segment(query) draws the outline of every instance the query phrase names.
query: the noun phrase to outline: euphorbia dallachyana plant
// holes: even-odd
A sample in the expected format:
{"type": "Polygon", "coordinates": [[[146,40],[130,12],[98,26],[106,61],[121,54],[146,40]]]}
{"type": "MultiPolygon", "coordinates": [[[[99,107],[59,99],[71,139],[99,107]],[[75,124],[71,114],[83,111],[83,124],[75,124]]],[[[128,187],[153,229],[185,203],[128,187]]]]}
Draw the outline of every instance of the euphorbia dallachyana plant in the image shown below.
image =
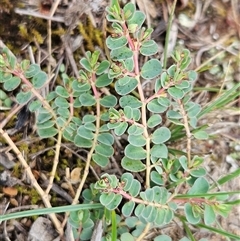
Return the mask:
{"type": "MultiPolygon", "coordinates": [[[[4,91],[2,101],[8,103],[7,91],[19,90],[15,98],[19,104],[28,103],[30,111],[35,112],[37,132],[40,138],[51,138],[56,136],[55,156],[48,187],[45,191],[37,184],[29,168],[28,174],[47,207],[52,208],[46,195],[51,189],[57,169],[62,139],[88,151],[84,172],[72,204],[77,204],[79,197],[84,203],[73,207],[68,220],[76,240],[90,240],[93,235],[97,236],[95,223],[102,222],[98,232],[99,240],[106,241],[110,240],[133,241],[143,240],[152,229],[163,228],[170,224],[178,223],[187,233],[180,241],[195,240],[189,225],[219,233],[233,239],[237,236],[215,227],[218,215],[225,217],[231,209],[233,203],[228,201],[229,195],[236,193],[217,192],[215,184],[209,181],[206,170],[202,166],[204,160],[203,156],[192,155],[192,142],[196,139],[207,139],[208,135],[204,126],[198,126],[198,119],[203,113],[200,105],[191,99],[193,83],[198,77],[196,72],[188,69],[191,59],[189,50],[177,48],[171,56],[173,64],[164,69],[160,60],[155,57],[158,51],[158,44],[150,37],[154,29],[144,27],[145,14],[137,9],[133,3],[127,3],[122,9],[117,0],[113,0],[106,9],[108,22],[111,23],[111,33],[106,40],[106,45],[110,52],[109,60],[100,59],[100,51],[89,52],[79,61],[82,67],[79,72],[80,78],[69,77],[62,65],[61,70],[62,85],[58,85],[44,99],[39,90],[46,85],[48,78],[38,65],[25,60],[18,64],[16,59],[8,49],[4,47],[0,59],[0,78],[4,91]],[[115,155],[116,139],[122,138],[122,150],[117,150],[122,156],[116,161],[120,163],[124,174],[120,175],[105,173],[96,183],[92,183],[88,189],[83,189],[92,162],[101,167],[107,167],[115,155]],[[174,147],[180,139],[184,139],[186,144],[182,151],[174,147]],[[151,93],[145,91],[145,83],[151,83],[154,87],[151,93]],[[81,116],[80,110],[92,110],[81,116]],[[142,65],[139,60],[143,55],[146,60],[142,65]],[[135,174],[144,178],[141,183],[135,174]]],[[[53,213],[51,218],[59,233],[63,235],[63,227],[53,213]]],[[[154,236],[153,241],[171,241],[171,237],[165,234],[154,236]]],[[[28,164],[19,156],[21,163],[28,169],[28,164]]],[[[9,141],[7,133],[0,129],[3,136],[9,141]]],[[[62,212],[69,209],[65,206],[62,212]]]]}

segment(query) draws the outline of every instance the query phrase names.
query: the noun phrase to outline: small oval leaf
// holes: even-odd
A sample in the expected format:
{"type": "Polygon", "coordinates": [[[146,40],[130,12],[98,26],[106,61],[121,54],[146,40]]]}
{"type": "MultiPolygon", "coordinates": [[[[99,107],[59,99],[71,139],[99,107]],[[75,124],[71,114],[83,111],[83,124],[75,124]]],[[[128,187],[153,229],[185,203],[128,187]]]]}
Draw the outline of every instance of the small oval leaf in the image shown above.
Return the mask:
{"type": "Polygon", "coordinates": [[[134,160],[129,158],[125,156],[125,158],[124,156],[121,162],[122,167],[126,170],[132,172],[140,172],[145,170],[146,168],[146,166],[139,160],[134,160]]]}
{"type": "Polygon", "coordinates": [[[145,79],[152,79],[156,77],[160,74],[162,70],[162,66],[160,61],[156,59],[151,59],[145,63],[142,68],[141,72],[141,76],[145,79]]]}

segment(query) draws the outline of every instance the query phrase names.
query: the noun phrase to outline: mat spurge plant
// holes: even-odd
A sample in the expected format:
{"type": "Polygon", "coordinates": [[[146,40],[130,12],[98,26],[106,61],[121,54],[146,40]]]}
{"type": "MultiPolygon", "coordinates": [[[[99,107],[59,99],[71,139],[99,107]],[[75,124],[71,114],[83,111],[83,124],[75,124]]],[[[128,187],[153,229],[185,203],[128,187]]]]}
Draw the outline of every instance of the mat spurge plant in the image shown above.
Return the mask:
{"type": "MultiPolygon", "coordinates": [[[[208,136],[204,126],[198,126],[198,119],[201,114],[201,106],[191,99],[193,84],[197,77],[197,72],[187,69],[191,62],[190,51],[186,49],[176,49],[172,56],[173,64],[164,69],[160,61],[154,57],[158,50],[156,42],[150,38],[153,30],[144,28],[145,14],[135,9],[135,4],[129,3],[121,8],[118,1],[113,0],[107,10],[107,19],[112,25],[112,34],[106,38],[106,44],[110,51],[109,60],[100,60],[100,51],[88,52],[80,61],[82,68],[79,72],[80,79],[69,77],[62,66],[61,71],[62,85],[57,85],[54,90],[44,97],[39,93],[48,83],[48,77],[37,65],[25,60],[18,64],[16,59],[8,49],[4,47],[0,59],[0,81],[5,91],[19,90],[16,99],[20,105],[28,103],[30,111],[35,112],[37,131],[40,138],[50,138],[57,136],[55,148],[55,156],[48,187],[44,190],[39,186],[27,163],[1,125],[0,132],[16,153],[19,160],[26,169],[33,185],[41,196],[47,208],[52,207],[47,195],[51,190],[57,170],[62,140],[73,143],[78,147],[86,149],[87,155],[84,172],[72,203],[77,204],[79,200],[83,200],[83,204],[72,206],[62,207],[61,212],[72,210],[61,225],[52,208],[51,218],[61,236],[67,220],[71,224],[75,240],[90,240],[95,235],[95,240],[120,240],[124,241],[145,240],[150,230],[158,228],[162,229],[171,223],[178,222],[186,232],[187,237],[182,237],[181,241],[195,240],[188,224],[214,232],[233,239],[239,238],[235,235],[214,227],[218,215],[226,216],[235,202],[229,202],[227,198],[237,192],[216,192],[216,185],[208,180],[206,171],[202,165],[205,159],[201,156],[192,155],[192,142],[194,138],[207,140],[208,136]],[[92,183],[89,189],[83,189],[92,161],[101,167],[106,167],[115,153],[115,140],[121,138],[123,149],[117,151],[123,154],[120,161],[124,173],[120,176],[106,173],[96,183],[92,183]],[[173,147],[182,138],[187,143],[182,151],[173,147]],[[145,83],[152,83],[154,88],[151,94],[146,94],[145,83]],[[139,60],[144,55],[148,60],[142,65],[139,60]],[[142,183],[135,177],[136,173],[145,179],[142,183]]],[[[156,241],[171,240],[171,236],[160,234],[150,239],[156,241]]],[[[235,173],[226,178],[226,182],[239,174],[235,173]]],[[[4,221],[12,216],[0,216],[4,221]]],[[[1,100],[8,99],[5,95],[1,100]]]]}

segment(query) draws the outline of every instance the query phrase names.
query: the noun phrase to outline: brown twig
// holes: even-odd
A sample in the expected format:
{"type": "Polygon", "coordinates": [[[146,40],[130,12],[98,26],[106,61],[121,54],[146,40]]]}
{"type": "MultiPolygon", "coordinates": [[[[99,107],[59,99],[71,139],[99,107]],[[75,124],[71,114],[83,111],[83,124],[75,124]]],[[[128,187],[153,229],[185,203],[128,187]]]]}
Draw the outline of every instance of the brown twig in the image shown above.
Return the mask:
{"type": "MultiPolygon", "coordinates": [[[[13,151],[14,151],[18,159],[24,168],[27,174],[27,175],[31,181],[31,183],[41,197],[44,203],[45,207],[50,208],[52,207],[47,194],[45,193],[38,183],[29,166],[21,153],[15,144],[6,132],[1,128],[0,129],[0,133],[11,147],[13,151]]],[[[63,235],[63,228],[62,228],[60,223],[55,214],[56,213],[54,213],[49,214],[49,215],[52,221],[60,235],[63,235]]]]}
{"type": "Polygon", "coordinates": [[[184,127],[186,132],[187,140],[187,145],[186,149],[188,162],[188,167],[191,167],[191,137],[192,135],[189,128],[187,113],[186,113],[183,105],[181,101],[182,100],[177,100],[178,106],[179,104],[181,115],[182,113],[184,127]]]}

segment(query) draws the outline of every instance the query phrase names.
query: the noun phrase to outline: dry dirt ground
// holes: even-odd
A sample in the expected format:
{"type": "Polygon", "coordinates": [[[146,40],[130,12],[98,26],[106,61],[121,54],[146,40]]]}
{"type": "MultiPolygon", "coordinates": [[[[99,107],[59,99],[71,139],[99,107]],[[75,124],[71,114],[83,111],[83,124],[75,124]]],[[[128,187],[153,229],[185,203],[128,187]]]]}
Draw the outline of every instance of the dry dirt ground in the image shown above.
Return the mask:
{"type": "MultiPolygon", "coordinates": [[[[28,58],[33,55],[36,62],[41,64],[45,71],[56,70],[60,62],[65,63],[70,74],[75,75],[77,71],[79,58],[77,55],[82,55],[86,50],[103,49],[104,30],[107,28],[104,24],[104,10],[107,4],[104,0],[90,0],[87,5],[79,0],[72,8],[71,0],[62,0],[53,12],[51,28],[52,42],[51,49],[49,49],[48,25],[46,19],[57,0],[26,0],[22,2],[15,0],[0,0],[0,39],[16,54],[19,59],[28,58]],[[75,54],[69,48],[69,44],[75,48],[75,54]],[[81,28],[75,28],[79,22],[83,23],[81,28]],[[49,50],[52,56],[49,61],[49,50]]],[[[230,89],[233,85],[240,81],[239,55],[240,47],[240,2],[236,0],[178,0],[172,28],[170,34],[169,53],[175,46],[186,46],[191,52],[193,61],[190,68],[202,70],[195,85],[194,99],[203,106],[214,100],[222,90],[230,89]]],[[[194,142],[194,151],[205,155],[205,167],[213,180],[239,169],[240,163],[240,141],[239,114],[240,100],[237,99],[220,110],[216,110],[205,116],[199,121],[209,124],[208,132],[213,136],[209,141],[194,142]]],[[[29,191],[28,182],[16,158],[6,145],[2,144],[0,136],[0,175],[3,180],[3,172],[9,179],[7,184],[1,180],[0,185],[0,214],[20,210],[22,206],[33,205],[42,205],[34,191],[29,191]]],[[[11,136],[30,161],[33,170],[40,183],[44,185],[44,176],[51,167],[52,155],[51,150],[46,150],[48,143],[39,142],[34,135],[28,136],[30,129],[32,134],[33,121],[31,116],[25,116],[24,123],[20,123],[21,128],[16,131],[16,124],[21,116],[18,115],[5,127],[11,136]],[[44,146],[38,154],[35,150],[34,143],[44,146]],[[28,148],[22,144],[21,140],[30,147],[28,148]]],[[[166,0],[133,0],[137,7],[147,14],[146,25],[152,26],[155,30],[152,36],[159,46],[159,58],[163,54],[166,26],[172,1],[166,0]]],[[[33,221],[30,217],[6,222],[0,223],[0,240],[13,240],[26,240],[33,221]]],[[[224,229],[240,236],[240,209],[237,205],[227,218],[222,218],[218,221],[224,229]]],[[[214,234],[210,234],[203,230],[195,230],[194,234],[197,241],[204,237],[218,241],[226,239],[214,234]]],[[[182,234],[181,228],[176,226],[163,229],[162,233],[171,234],[173,240],[179,240],[182,234]]],[[[73,156],[70,145],[62,150],[61,159],[69,161],[70,168],[74,169],[73,156]]],[[[240,190],[240,176],[225,185],[219,190],[240,190]]],[[[56,203],[67,205],[68,201],[64,197],[53,194],[56,203]]],[[[66,163],[60,165],[59,176],[64,175],[66,163]]],[[[5,117],[4,111],[0,110],[0,123],[5,117]]],[[[153,240],[154,233],[150,233],[148,240],[153,240]]],[[[61,180],[56,180],[56,186],[61,185],[61,180]]],[[[101,174],[103,170],[97,169],[97,175],[101,174]]],[[[104,172],[108,172],[107,168],[104,172]]]]}

